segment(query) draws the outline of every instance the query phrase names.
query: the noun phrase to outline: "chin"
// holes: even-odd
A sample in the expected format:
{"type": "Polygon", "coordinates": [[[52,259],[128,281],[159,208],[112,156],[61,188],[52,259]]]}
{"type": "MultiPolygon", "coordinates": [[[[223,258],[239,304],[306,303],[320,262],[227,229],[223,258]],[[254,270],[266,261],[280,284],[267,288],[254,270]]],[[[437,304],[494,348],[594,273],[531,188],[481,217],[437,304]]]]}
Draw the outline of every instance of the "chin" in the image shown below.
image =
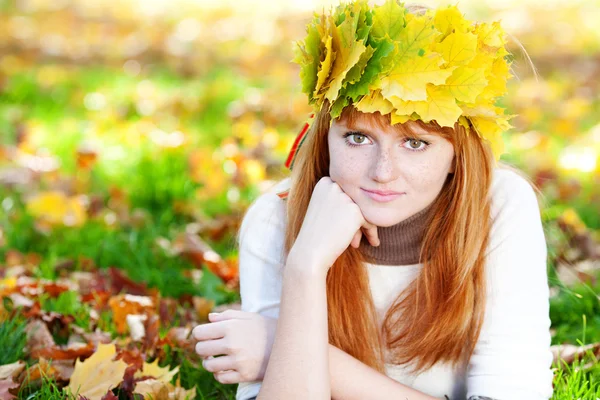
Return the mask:
{"type": "Polygon", "coordinates": [[[368,211],[362,211],[366,221],[370,223],[379,227],[387,227],[392,226],[408,218],[407,216],[399,215],[390,215],[389,210],[373,210],[372,212],[368,211]]]}

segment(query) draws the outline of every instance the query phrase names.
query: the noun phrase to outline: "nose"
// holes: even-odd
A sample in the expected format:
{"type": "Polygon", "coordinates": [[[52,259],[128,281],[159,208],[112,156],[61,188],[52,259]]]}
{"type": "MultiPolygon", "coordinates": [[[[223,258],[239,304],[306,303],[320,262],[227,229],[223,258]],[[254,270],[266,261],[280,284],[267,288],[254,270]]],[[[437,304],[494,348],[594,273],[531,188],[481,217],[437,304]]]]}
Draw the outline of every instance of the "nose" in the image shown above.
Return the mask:
{"type": "Polygon", "coordinates": [[[371,179],[378,182],[385,183],[393,181],[398,178],[399,164],[400,161],[397,154],[392,149],[386,148],[381,148],[376,154],[376,159],[373,161],[371,171],[371,179]]]}

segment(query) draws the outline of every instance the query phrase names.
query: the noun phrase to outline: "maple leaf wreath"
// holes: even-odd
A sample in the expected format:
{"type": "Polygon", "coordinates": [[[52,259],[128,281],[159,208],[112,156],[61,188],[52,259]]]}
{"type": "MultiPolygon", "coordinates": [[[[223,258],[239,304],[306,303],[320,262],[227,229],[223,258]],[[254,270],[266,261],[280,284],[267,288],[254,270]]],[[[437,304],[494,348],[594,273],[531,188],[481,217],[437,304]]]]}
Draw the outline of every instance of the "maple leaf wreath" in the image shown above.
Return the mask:
{"type": "MultiPolygon", "coordinates": [[[[402,2],[391,0],[371,9],[366,0],[357,0],[338,6],[333,13],[316,14],[306,28],[307,34],[304,40],[295,43],[293,62],[299,64],[302,89],[316,113],[320,110],[325,100],[329,101],[331,119],[337,118],[345,107],[352,103],[358,111],[369,113],[379,111],[382,115],[391,114],[391,125],[412,120],[435,121],[441,126],[453,127],[457,121],[466,128],[476,132],[483,139],[489,141],[496,161],[505,150],[501,133],[512,127],[508,121],[515,116],[504,114],[504,109],[496,105],[496,101],[506,93],[506,84],[511,75],[509,53],[505,48],[506,34],[498,21],[491,23],[473,23],[465,18],[456,6],[425,10],[423,14],[410,13],[402,2]]],[[[285,164],[289,169],[293,168],[294,159],[307,134],[310,123],[310,118],[294,142],[285,164]]]]}

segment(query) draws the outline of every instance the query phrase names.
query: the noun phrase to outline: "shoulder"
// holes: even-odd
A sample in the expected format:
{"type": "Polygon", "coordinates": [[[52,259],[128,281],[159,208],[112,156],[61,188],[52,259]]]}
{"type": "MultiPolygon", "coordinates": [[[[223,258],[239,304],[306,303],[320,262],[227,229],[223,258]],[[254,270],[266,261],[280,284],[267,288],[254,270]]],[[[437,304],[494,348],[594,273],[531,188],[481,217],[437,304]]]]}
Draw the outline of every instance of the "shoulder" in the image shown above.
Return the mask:
{"type": "Polygon", "coordinates": [[[270,234],[272,235],[271,231],[283,231],[286,221],[286,200],[278,194],[289,189],[291,181],[289,177],[276,182],[271,182],[263,186],[262,193],[250,204],[245,213],[240,227],[239,238],[240,243],[246,233],[251,232],[253,236],[258,235],[258,236],[270,234]]]}
{"type": "Polygon", "coordinates": [[[514,211],[517,207],[521,209],[526,206],[527,211],[535,211],[539,213],[539,204],[537,195],[535,190],[529,181],[519,172],[506,168],[495,168],[493,174],[492,182],[490,190],[492,218],[496,218],[507,212],[514,211]]]}
{"type": "Polygon", "coordinates": [[[524,197],[528,198],[535,197],[535,191],[533,187],[522,172],[518,172],[512,169],[499,167],[494,169],[491,187],[491,193],[493,201],[499,201],[511,199],[520,199],[524,197]]]}
{"type": "Polygon", "coordinates": [[[534,237],[524,238],[528,240],[535,240],[543,230],[541,219],[540,204],[535,190],[528,180],[518,172],[505,168],[495,168],[490,191],[491,210],[490,214],[492,221],[490,247],[492,249],[496,248],[510,236],[515,237],[535,233],[534,237]]]}

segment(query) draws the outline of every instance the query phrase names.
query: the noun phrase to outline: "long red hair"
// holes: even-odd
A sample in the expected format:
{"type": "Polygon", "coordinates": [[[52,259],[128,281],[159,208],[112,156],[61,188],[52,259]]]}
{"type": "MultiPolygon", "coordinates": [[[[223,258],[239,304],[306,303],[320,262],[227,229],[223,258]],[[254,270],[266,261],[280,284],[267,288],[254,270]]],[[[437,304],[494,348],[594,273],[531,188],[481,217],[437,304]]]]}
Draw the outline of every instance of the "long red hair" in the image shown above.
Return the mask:
{"type": "MultiPolygon", "coordinates": [[[[395,364],[414,362],[413,372],[422,371],[441,361],[458,364],[470,359],[482,326],[485,307],[485,253],[491,229],[489,192],[495,163],[491,147],[473,131],[468,131],[457,122],[453,128],[439,126],[436,122],[409,121],[392,127],[402,135],[419,138],[413,128],[417,125],[450,141],[453,145],[455,153],[454,168],[434,202],[431,222],[426,230],[420,255],[423,268],[414,281],[394,301],[387,312],[380,329],[377,323],[376,311],[370,291],[368,274],[361,252],[350,246],[335,262],[328,272],[327,283],[329,342],[380,372],[385,373],[384,349],[388,349],[392,358],[389,362],[395,364]]],[[[300,231],[315,185],[323,177],[329,175],[329,151],[327,137],[331,121],[327,102],[316,116],[305,140],[296,157],[287,204],[287,226],[284,250],[288,254],[300,231]]],[[[391,125],[390,115],[360,113],[351,105],[345,108],[339,119],[351,126],[358,118],[367,118],[367,123],[383,126],[391,125]]]]}

